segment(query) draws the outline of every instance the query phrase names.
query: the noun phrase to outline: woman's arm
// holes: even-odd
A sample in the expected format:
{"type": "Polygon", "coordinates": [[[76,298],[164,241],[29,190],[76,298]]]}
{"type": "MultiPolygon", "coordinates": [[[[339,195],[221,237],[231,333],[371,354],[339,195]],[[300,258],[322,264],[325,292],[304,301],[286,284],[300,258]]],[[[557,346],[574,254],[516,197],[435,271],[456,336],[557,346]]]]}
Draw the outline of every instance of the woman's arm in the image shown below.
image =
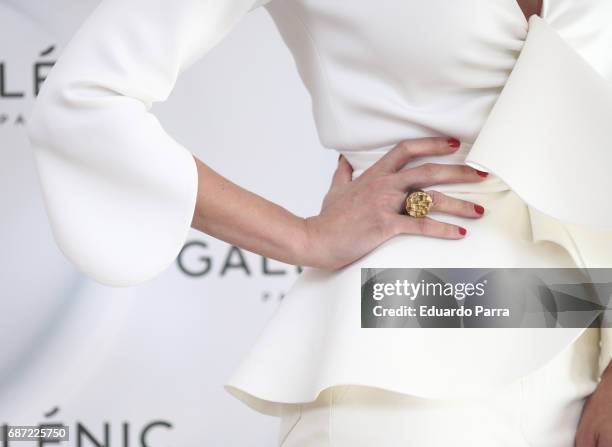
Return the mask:
{"type": "MultiPolygon", "coordinates": [[[[451,239],[460,239],[466,235],[464,228],[427,218],[415,219],[400,214],[407,190],[445,183],[478,182],[486,178],[486,174],[464,165],[428,164],[401,170],[406,163],[419,157],[449,154],[457,150],[456,140],[437,137],[403,140],[355,180],[352,180],[352,168],[344,157],[340,158],[330,189],[325,198],[320,214],[303,219],[272,203],[235,185],[197,159],[199,178],[198,198],[193,224],[195,228],[221,239],[263,255],[289,263],[334,270],[344,266],[363,256],[388,239],[398,234],[416,234],[451,239]]],[[[479,218],[485,210],[474,203],[453,198],[435,191],[429,191],[434,198],[431,210],[468,218],[479,218]]]]}
{"type": "Polygon", "coordinates": [[[307,263],[303,257],[306,245],[305,219],[298,217],[287,210],[257,195],[238,186],[213,170],[200,160],[196,158],[199,181],[198,186],[198,196],[192,224],[194,228],[227,242],[270,258],[297,265],[306,265],[307,263]]]}

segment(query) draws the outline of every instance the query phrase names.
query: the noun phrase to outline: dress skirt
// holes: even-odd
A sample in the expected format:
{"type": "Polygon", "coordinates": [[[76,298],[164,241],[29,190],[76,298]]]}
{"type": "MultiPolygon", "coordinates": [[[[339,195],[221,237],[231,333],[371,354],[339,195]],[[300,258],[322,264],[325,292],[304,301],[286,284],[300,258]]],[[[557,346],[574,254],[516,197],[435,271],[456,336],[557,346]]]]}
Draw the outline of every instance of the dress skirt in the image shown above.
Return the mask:
{"type": "Polygon", "coordinates": [[[288,404],[283,406],[280,422],[279,447],[369,447],[373,446],[466,447],[573,447],[576,430],[585,400],[597,385],[597,349],[598,329],[587,329],[578,340],[556,356],[543,367],[517,380],[493,390],[485,397],[456,399],[425,399],[375,388],[347,385],[325,389],[315,401],[303,404],[288,404]]]}

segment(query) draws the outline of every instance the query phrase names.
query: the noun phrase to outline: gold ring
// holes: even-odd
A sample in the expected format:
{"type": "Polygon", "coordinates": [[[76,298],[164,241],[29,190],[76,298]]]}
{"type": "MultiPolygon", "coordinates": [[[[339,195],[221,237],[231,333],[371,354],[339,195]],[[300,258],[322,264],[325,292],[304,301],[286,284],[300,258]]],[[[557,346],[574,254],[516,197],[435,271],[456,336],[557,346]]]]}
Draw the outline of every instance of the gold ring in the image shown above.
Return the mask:
{"type": "Polygon", "coordinates": [[[404,204],[405,212],[408,216],[420,218],[427,216],[433,202],[432,196],[428,193],[424,191],[420,190],[413,190],[407,194],[404,204]]]}

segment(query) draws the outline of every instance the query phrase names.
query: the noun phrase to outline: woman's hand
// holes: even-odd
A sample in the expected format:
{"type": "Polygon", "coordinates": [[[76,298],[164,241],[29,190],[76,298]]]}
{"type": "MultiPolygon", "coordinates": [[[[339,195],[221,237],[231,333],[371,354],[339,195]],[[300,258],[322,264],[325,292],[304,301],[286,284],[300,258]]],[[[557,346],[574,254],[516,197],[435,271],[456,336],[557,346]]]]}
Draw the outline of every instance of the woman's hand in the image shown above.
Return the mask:
{"type": "Polygon", "coordinates": [[[585,405],[576,436],[576,447],[612,447],[612,363],[604,372],[600,382],[594,393],[590,396],[585,405]]]}
{"type": "MultiPolygon", "coordinates": [[[[484,180],[484,174],[468,166],[429,163],[399,171],[406,163],[419,157],[452,154],[459,146],[456,140],[432,137],[402,141],[356,179],[352,181],[352,169],[347,161],[341,157],[328,194],[325,198],[319,215],[304,219],[273,203],[235,184],[215,171],[195,157],[198,173],[198,196],[191,227],[224,241],[267,257],[291,264],[335,270],[360,258],[394,235],[402,233],[453,239],[465,237],[466,230],[461,227],[426,218],[414,218],[400,214],[408,190],[446,183],[478,182],[484,180]]],[[[470,218],[479,218],[485,210],[480,206],[433,191],[428,191],[433,197],[432,211],[470,218]]]]}
{"type": "MultiPolygon", "coordinates": [[[[458,149],[458,140],[435,137],[402,141],[356,179],[352,181],[352,168],[344,157],[340,158],[330,189],[324,200],[320,214],[306,219],[306,246],[304,250],[305,259],[300,264],[334,270],[342,267],[360,258],[388,239],[399,234],[415,234],[450,239],[462,239],[467,231],[462,227],[442,222],[429,218],[415,218],[400,214],[408,190],[428,187],[436,184],[478,182],[485,178],[487,174],[465,165],[454,165],[429,163],[399,171],[405,164],[419,157],[451,154],[458,149]]],[[[468,218],[479,218],[485,210],[477,204],[451,197],[436,191],[427,190],[434,200],[430,210],[468,218]]]]}

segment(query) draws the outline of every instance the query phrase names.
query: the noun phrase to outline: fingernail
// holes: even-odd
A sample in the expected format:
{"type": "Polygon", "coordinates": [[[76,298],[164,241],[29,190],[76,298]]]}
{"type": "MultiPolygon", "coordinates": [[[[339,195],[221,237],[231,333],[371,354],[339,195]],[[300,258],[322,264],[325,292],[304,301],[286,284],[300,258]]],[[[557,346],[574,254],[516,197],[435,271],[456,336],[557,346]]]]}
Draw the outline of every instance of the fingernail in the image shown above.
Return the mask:
{"type": "Polygon", "coordinates": [[[460,142],[458,139],[454,138],[449,138],[447,141],[448,145],[453,148],[457,148],[460,146],[460,142]]]}
{"type": "Polygon", "coordinates": [[[484,171],[476,170],[476,172],[479,176],[483,177],[487,177],[489,174],[489,173],[484,171]]]}
{"type": "Polygon", "coordinates": [[[483,207],[480,205],[475,204],[474,207],[475,212],[480,215],[484,214],[484,207],[483,207]]]}
{"type": "Polygon", "coordinates": [[[340,161],[342,157],[342,154],[339,154],[338,159],[338,161],[340,161]]]}
{"type": "Polygon", "coordinates": [[[461,227],[459,227],[458,230],[460,235],[464,236],[465,234],[466,236],[467,230],[465,228],[461,227]]]}

